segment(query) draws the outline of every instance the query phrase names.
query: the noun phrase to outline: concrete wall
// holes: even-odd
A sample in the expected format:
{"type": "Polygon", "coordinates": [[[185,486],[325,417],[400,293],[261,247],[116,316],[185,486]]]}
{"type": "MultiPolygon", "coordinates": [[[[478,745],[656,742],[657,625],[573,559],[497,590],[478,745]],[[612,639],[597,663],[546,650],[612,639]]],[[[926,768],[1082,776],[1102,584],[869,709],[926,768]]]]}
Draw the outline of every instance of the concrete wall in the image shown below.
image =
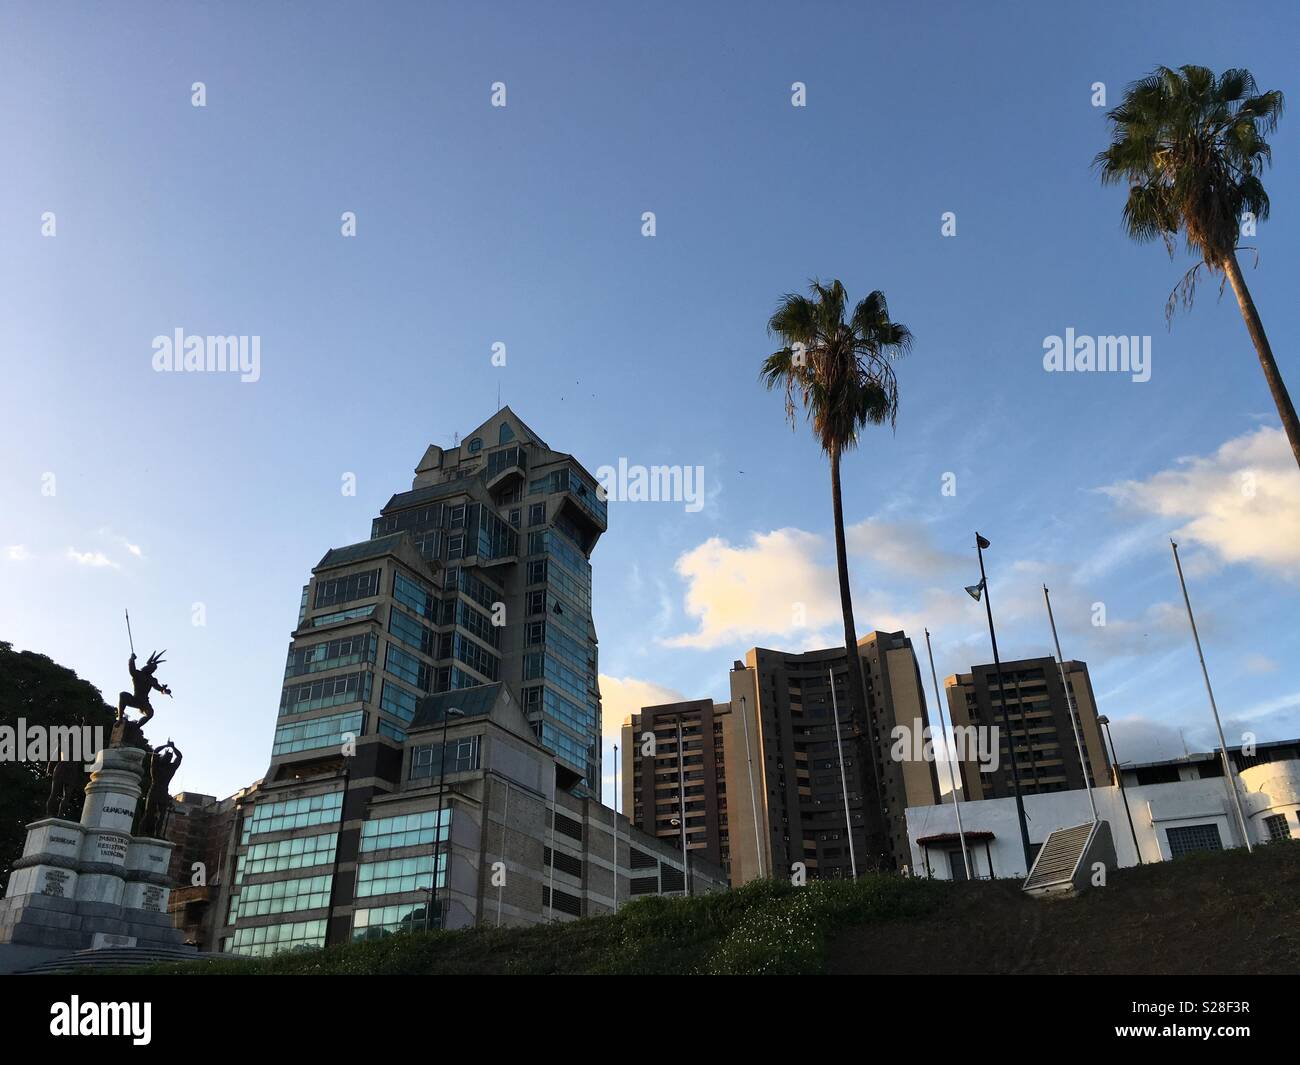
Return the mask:
{"type": "MultiPolygon", "coordinates": [[[[1117,787],[1092,789],[1099,816],[1110,823],[1120,868],[1137,865],[1134,831],[1145,863],[1171,858],[1167,832],[1170,827],[1214,823],[1225,848],[1244,845],[1224,778],[1206,778],[1143,786],[1128,786],[1126,792],[1135,830],[1130,830],[1122,794],[1117,787]]],[[[987,846],[982,842],[968,844],[979,876],[988,876],[991,857],[993,876],[1001,878],[1027,876],[1014,798],[962,802],[961,811],[964,832],[993,832],[987,846]]],[[[1239,787],[1253,844],[1268,839],[1264,817],[1285,813],[1293,835],[1300,836],[1300,761],[1263,764],[1243,771],[1239,787]]],[[[906,811],[914,874],[951,879],[947,850],[958,846],[956,839],[942,847],[921,847],[917,839],[958,831],[952,801],[942,805],[912,808],[906,811]]],[[[1085,823],[1093,819],[1086,791],[1076,790],[1024,797],[1031,844],[1042,844],[1053,829],[1085,823]]]]}

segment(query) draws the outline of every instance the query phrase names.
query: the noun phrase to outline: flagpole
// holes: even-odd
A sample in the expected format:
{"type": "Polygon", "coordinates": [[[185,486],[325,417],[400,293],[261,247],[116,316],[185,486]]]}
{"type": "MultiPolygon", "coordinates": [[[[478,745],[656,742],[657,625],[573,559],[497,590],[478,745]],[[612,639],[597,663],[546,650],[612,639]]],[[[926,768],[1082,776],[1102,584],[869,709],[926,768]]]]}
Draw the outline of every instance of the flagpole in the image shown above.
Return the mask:
{"type": "Polygon", "coordinates": [[[844,809],[846,821],[846,833],[850,853],[852,878],[856,881],[857,875],[855,851],[853,841],[853,826],[850,814],[845,771],[838,716],[838,706],[834,683],[833,669],[828,668],[828,680],[830,687],[833,704],[833,712],[837,750],[841,780],[844,809]]]}
{"type": "Polygon", "coordinates": [[[1053,614],[1048,587],[1044,583],[1043,591],[1053,635],[1060,677],[1064,690],[1080,761],[1080,766],[1095,824],[1099,819],[1092,788],[1089,779],[1089,765],[1082,742],[1080,725],[1076,715],[1077,709],[1064,670],[1064,662],[1053,614]]]}
{"type": "MultiPolygon", "coordinates": [[[[968,882],[973,880],[972,871],[962,821],[959,801],[957,797],[957,789],[954,751],[948,751],[949,776],[957,827],[966,874],[968,882]]],[[[935,693],[936,708],[947,749],[947,727],[945,721],[935,667],[929,630],[924,628],[935,693]]]]}
{"type": "Polygon", "coordinates": [[[1220,752],[1226,783],[1231,793],[1244,842],[1249,854],[1253,852],[1236,783],[1236,775],[1228,757],[1225,739],[1216,703],[1202,650],[1178,553],[1178,545],[1171,539],[1171,547],[1203,676],[1220,743],[1220,752]]]}

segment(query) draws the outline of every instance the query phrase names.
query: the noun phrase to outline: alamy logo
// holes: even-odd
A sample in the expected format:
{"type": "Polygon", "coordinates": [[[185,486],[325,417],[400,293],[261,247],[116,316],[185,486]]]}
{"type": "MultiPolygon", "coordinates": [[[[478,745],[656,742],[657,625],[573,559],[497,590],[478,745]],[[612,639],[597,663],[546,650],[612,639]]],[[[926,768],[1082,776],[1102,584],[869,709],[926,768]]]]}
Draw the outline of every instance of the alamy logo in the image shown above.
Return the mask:
{"type": "Polygon", "coordinates": [[[683,502],[685,512],[693,513],[702,510],[704,503],[704,466],[656,466],[630,465],[625,457],[619,457],[617,468],[607,465],[597,468],[596,475],[601,499],[619,502],[683,502]]]}
{"type": "Polygon", "coordinates": [[[51,1005],[50,1035],[73,1037],[100,1036],[131,1037],[133,1045],[148,1045],[151,1041],[151,1003],[116,1002],[112,1003],[82,1002],[78,995],[72,995],[69,1002],[56,1002],[51,1005]]]}
{"type": "Polygon", "coordinates": [[[238,373],[242,382],[253,383],[260,379],[260,336],[210,336],[188,335],[178,326],[171,335],[159,335],[154,338],[152,344],[153,351],[152,366],[156,372],[238,373]]]}
{"type": "MultiPolygon", "coordinates": [[[[998,738],[999,726],[955,726],[952,730],[952,743],[948,758],[963,762],[978,762],[982,773],[996,773],[1000,763],[998,738]]],[[[891,758],[896,762],[935,762],[936,756],[931,729],[927,726],[920,730],[904,725],[896,725],[891,731],[892,746],[890,750],[891,758]]]]}
{"type": "Polygon", "coordinates": [[[19,717],[15,725],[0,725],[0,762],[32,762],[41,763],[54,761],[92,763],[104,745],[104,726],[56,726],[28,725],[25,718],[19,717]]]}
{"type": "Polygon", "coordinates": [[[1064,337],[1052,334],[1044,338],[1043,369],[1048,372],[1111,372],[1130,373],[1133,382],[1147,382],[1151,375],[1151,336],[1103,336],[1077,335],[1071,326],[1066,329],[1064,337]]]}

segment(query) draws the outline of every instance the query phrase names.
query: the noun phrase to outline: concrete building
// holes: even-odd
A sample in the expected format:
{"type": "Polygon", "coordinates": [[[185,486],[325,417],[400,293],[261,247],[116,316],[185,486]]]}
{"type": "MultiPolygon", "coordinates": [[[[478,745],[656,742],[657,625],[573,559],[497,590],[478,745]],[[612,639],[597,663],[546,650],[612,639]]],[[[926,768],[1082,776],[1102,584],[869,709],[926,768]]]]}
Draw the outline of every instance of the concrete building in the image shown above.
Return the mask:
{"type": "MultiPolygon", "coordinates": [[[[552,450],[507,407],[474,430],[455,449],[427,448],[410,490],[391,497],[372,526],[370,540],[327,551],[304,588],[289,648],[270,765],[256,795],[240,809],[235,872],[219,935],[221,948],[250,954],[334,942],[421,925],[457,928],[489,921],[516,925],[601,912],[637,893],[682,890],[682,861],[599,803],[601,716],[589,557],[606,525],[606,508],[594,480],[572,456],[552,450]],[[445,790],[440,803],[443,716],[448,710],[445,790]]],[[[701,861],[695,871],[700,890],[726,885],[723,872],[701,861]]]]}
{"type": "Polygon", "coordinates": [[[934,763],[914,754],[911,745],[901,758],[895,758],[894,731],[898,725],[919,736],[929,727],[925,696],[912,644],[904,633],[871,632],[859,639],[876,765],[860,765],[849,696],[846,656],[842,647],[795,654],[756,647],[733,666],[730,677],[730,709],[724,734],[735,738],[724,743],[727,801],[728,858],[733,886],[761,876],[789,876],[794,863],[803,863],[810,878],[847,877],[855,861],[859,873],[872,869],[883,851],[885,867],[899,868],[909,863],[905,808],[935,803],[940,793],[934,763]],[[841,760],[850,816],[846,822],[841,760]],[[835,704],[838,708],[839,745],[836,741],[835,704]]]}
{"type": "MultiPolygon", "coordinates": [[[[1143,862],[1165,861],[1193,851],[1225,849],[1244,845],[1218,753],[1205,753],[1171,760],[1122,767],[1124,789],[1105,783],[1092,791],[1100,819],[1108,821],[1120,868],[1136,865],[1140,852],[1143,862]]],[[[1237,748],[1229,750],[1253,845],[1300,836],[1300,740],[1260,744],[1250,755],[1237,748]]],[[[961,817],[975,876],[1002,878],[1027,876],[1013,797],[962,802],[961,817]]],[[[964,869],[952,802],[908,810],[907,821],[915,872],[943,879],[964,879],[964,869]]],[[[1053,830],[1083,824],[1093,820],[1085,789],[1027,794],[1025,804],[1034,854],[1053,830]]]]}
{"type": "MultiPolygon", "coordinates": [[[[730,872],[729,786],[724,755],[730,744],[728,735],[736,721],[728,704],[705,699],[647,707],[629,718],[622,727],[622,802],[634,825],[680,850],[682,833],[680,821],[683,774],[687,849],[693,858],[698,857],[730,872]],[[682,775],[679,771],[677,728],[679,721],[682,729],[682,775]],[[642,753],[652,741],[653,756],[642,753]]],[[[735,793],[738,801],[749,793],[735,793]]]]}
{"type": "Polygon", "coordinates": [[[1060,668],[1053,657],[1003,662],[1001,691],[994,664],[975,665],[969,673],[948,677],[944,683],[953,729],[997,727],[999,742],[997,769],[986,773],[970,751],[958,762],[964,798],[972,800],[1014,796],[1009,741],[1003,721],[1003,692],[1010,730],[1015,740],[1016,759],[1022,795],[1041,794],[1082,788],[1109,779],[1110,765],[1097,718],[1098,714],[1086,663],[1071,661],[1064,662],[1065,678],[1078,715],[1085,758],[1081,765],[1065,687],[1061,683],[1060,668]]]}
{"type": "Polygon", "coordinates": [[[184,792],[173,796],[173,807],[164,837],[176,844],[171,856],[169,875],[175,886],[168,900],[168,910],[176,927],[184,932],[186,941],[205,951],[215,951],[228,895],[233,882],[233,860],[235,833],[241,804],[250,801],[257,788],[256,783],[224,799],[196,792],[184,792]]]}

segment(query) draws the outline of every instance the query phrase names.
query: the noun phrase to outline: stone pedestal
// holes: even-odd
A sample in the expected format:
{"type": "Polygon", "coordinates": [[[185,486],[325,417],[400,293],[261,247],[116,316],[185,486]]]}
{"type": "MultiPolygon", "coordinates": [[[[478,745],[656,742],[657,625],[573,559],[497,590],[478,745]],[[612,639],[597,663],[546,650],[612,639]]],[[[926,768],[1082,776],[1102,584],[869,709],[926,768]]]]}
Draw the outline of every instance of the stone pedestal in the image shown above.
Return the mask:
{"type": "Polygon", "coordinates": [[[74,950],[129,944],[143,948],[182,946],[184,934],[173,926],[166,910],[171,884],[167,872],[174,844],[166,840],[132,836],[131,831],[142,788],[142,779],[147,751],[134,746],[111,746],[100,751],[93,765],[79,824],[52,817],[30,824],[23,855],[14,866],[0,910],[0,943],[74,950]]]}

